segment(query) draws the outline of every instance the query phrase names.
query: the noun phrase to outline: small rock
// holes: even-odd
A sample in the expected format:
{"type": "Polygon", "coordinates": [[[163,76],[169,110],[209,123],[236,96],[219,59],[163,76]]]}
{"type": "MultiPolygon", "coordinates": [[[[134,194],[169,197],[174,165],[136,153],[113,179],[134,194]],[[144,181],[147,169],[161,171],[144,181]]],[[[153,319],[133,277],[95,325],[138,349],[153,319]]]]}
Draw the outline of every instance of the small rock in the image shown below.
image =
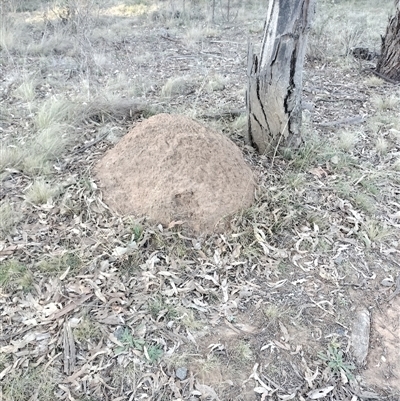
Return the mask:
{"type": "Polygon", "coordinates": [[[356,311],[353,323],[351,337],[351,343],[353,350],[353,354],[355,358],[358,365],[361,366],[363,365],[366,359],[368,352],[369,346],[370,324],[370,313],[367,308],[363,308],[356,311]]]}
{"type": "Polygon", "coordinates": [[[180,367],[178,368],[177,368],[175,373],[177,378],[181,380],[185,380],[187,376],[188,370],[186,367],[180,367]]]}
{"type": "Polygon", "coordinates": [[[381,284],[382,286],[391,287],[394,285],[394,281],[392,277],[390,277],[383,279],[381,282],[381,284]]]}
{"type": "Polygon", "coordinates": [[[331,162],[336,165],[339,163],[339,157],[336,155],[335,155],[331,158],[331,162]]]}

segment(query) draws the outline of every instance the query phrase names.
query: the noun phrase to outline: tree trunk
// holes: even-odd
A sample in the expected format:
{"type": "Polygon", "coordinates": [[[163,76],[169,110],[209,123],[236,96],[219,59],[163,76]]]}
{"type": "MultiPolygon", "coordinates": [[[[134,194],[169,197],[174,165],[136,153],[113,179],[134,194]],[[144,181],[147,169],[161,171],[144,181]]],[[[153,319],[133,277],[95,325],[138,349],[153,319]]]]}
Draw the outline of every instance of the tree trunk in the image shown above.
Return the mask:
{"type": "Polygon", "coordinates": [[[395,15],[391,17],[386,31],[386,35],[382,38],[381,51],[381,55],[377,65],[377,71],[390,79],[400,82],[400,0],[398,0],[395,15]]]}
{"type": "Polygon", "coordinates": [[[252,45],[249,46],[248,61],[248,87],[246,97],[248,117],[248,142],[252,145],[262,154],[275,154],[279,148],[290,147],[298,147],[301,143],[300,129],[301,125],[301,116],[302,74],[304,58],[306,50],[306,41],[311,18],[314,12],[314,0],[270,0],[264,30],[261,52],[259,56],[253,54],[252,45]]]}

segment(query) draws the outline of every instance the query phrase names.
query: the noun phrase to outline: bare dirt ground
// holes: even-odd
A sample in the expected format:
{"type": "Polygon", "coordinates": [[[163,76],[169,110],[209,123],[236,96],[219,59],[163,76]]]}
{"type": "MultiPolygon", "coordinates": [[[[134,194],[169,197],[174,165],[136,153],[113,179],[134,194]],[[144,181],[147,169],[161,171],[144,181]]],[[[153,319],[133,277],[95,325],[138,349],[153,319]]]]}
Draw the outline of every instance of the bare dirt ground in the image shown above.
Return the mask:
{"type": "MultiPolygon", "coordinates": [[[[353,41],[356,24],[344,5],[320,7],[321,19],[311,36],[304,78],[304,147],[298,151],[289,151],[273,160],[258,155],[243,142],[243,118],[237,116],[245,103],[247,38],[259,42],[265,9],[256,3],[240,8],[236,19],[227,21],[227,8],[218,9],[215,25],[205,18],[201,7],[184,8],[143,2],[109,5],[99,9],[89,1],[73,14],[44,2],[36,8],[3,14],[1,80],[0,286],[0,396],[5,400],[288,400],[398,400],[400,396],[400,261],[400,114],[399,87],[372,78],[363,69],[374,63],[356,60],[342,51],[353,41]],[[142,119],[161,112],[186,114],[225,134],[239,145],[257,180],[255,205],[232,216],[225,232],[201,237],[178,226],[168,228],[136,216],[121,215],[107,205],[92,172],[96,162],[142,119]],[[354,355],[352,335],[362,310],[368,318],[360,343],[367,341],[369,353],[360,362],[354,355]],[[345,11],[350,21],[336,41],[328,27],[345,11]],[[53,131],[58,135],[55,145],[48,139],[53,131]],[[33,157],[41,154],[46,144],[46,160],[33,157]]],[[[382,23],[369,40],[357,44],[375,47],[387,21],[369,4],[362,18],[362,25],[379,19],[382,23]]]]}

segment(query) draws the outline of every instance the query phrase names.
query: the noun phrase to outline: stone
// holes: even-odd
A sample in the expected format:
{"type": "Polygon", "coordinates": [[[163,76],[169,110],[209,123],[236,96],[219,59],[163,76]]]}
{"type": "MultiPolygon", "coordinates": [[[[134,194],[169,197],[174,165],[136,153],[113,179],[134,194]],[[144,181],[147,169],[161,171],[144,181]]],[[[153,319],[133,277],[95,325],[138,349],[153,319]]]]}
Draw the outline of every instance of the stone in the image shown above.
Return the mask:
{"type": "Polygon", "coordinates": [[[366,308],[361,308],[356,311],[352,327],[351,336],[351,344],[353,351],[353,355],[356,361],[357,365],[362,366],[364,365],[367,357],[369,348],[370,326],[370,311],[366,308]]]}

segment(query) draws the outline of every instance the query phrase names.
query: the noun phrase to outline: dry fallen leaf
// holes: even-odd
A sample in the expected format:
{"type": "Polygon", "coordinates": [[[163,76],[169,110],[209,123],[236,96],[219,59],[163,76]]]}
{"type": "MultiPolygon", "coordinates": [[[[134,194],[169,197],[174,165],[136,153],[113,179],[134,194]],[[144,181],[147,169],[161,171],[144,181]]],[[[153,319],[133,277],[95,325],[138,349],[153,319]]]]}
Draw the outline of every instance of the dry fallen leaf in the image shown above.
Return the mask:
{"type": "Polygon", "coordinates": [[[329,386],[322,388],[313,390],[308,393],[307,394],[310,399],[319,399],[327,396],[334,388],[334,386],[329,386]]]}

